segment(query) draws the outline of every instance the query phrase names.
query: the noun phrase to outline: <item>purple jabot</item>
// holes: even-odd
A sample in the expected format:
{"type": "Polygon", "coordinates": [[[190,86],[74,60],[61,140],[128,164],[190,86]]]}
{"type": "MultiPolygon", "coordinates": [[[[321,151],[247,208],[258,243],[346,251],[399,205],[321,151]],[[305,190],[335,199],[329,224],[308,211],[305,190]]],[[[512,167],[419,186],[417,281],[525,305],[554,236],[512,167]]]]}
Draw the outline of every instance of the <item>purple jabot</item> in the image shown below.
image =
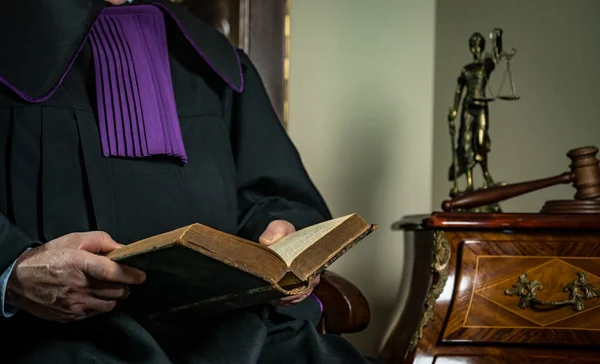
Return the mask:
{"type": "Polygon", "coordinates": [[[185,164],[187,160],[177,113],[170,69],[165,24],[162,11],[155,6],[139,5],[106,7],[92,27],[90,37],[95,63],[99,126],[104,156],[139,158],[157,155],[166,155],[179,157],[185,164]]]}

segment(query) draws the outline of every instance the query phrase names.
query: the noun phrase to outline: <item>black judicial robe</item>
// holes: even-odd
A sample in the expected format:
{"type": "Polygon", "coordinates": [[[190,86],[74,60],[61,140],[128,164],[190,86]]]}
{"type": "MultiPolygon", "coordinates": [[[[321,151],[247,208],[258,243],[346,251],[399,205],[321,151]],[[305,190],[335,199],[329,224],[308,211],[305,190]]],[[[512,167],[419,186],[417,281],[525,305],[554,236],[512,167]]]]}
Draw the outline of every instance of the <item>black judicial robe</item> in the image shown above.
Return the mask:
{"type": "MultiPolygon", "coordinates": [[[[0,6],[0,213],[0,272],[5,270],[24,250],[71,232],[101,230],[108,232],[116,241],[125,244],[197,221],[256,241],[271,220],[288,219],[298,229],[330,217],[328,209],[306,173],[299,156],[273,110],[258,73],[244,52],[232,48],[223,36],[178,6],[162,1],[145,1],[162,7],[167,25],[170,64],[179,119],[189,162],[184,165],[169,157],[152,157],[143,160],[102,156],[98,129],[92,53],[85,34],[106,3],[102,0],[20,0],[3,2],[0,6]]],[[[7,363],[359,363],[367,362],[343,337],[317,334],[312,322],[295,313],[265,305],[163,327],[119,309],[79,322],[63,324],[43,321],[22,311],[10,318],[0,318],[0,362],[7,363]]],[[[307,299],[303,305],[314,315],[315,304],[307,299]]]]}

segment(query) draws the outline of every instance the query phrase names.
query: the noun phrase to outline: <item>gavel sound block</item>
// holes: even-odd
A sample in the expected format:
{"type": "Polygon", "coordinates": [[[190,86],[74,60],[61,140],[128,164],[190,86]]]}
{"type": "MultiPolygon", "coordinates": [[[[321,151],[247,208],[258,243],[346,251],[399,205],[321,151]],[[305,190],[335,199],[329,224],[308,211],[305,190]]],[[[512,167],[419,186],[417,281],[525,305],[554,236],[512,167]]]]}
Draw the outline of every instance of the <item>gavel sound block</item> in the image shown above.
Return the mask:
{"type": "Polygon", "coordinates": [[[557,200],[547,201],[540,212],[546,214],[574,214],[585,213],[600,214],[600,162],[596,157],[599,148],[590,146],[571,150],[566,154],[571,160],[570,171],[553,177],[526,182],[493,187],[483,190],[463,195],[451,200],[444,201],[441,208],[445,211],[452,211],[458,209],[468,209],[494,203],[535,191],[560,184],[572,183],[577,192],[572,200],[557,200]]]}

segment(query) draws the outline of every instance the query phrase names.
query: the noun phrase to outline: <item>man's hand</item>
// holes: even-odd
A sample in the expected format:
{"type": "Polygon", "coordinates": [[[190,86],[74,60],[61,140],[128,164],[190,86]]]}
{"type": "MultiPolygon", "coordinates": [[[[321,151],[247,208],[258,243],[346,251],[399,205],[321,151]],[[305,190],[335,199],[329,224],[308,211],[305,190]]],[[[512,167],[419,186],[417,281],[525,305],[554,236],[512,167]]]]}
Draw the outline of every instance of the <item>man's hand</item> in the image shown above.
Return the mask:
{"type": "Polygon", "coordinates": [[[129,293],[128,285],[142,283],[145,279],[145,273],[131,267],[120,265],[101,255],[112,251],[121,246],[114,241],[109,235],[103,232],[71,233],[27,251],[18,258],[8,282],[6,298],[7,303],[43,319],[61,322],[80,320],[101,313],[109,312],[116,306],[116,300],[127,297],[129,293]]]}
{"type": "Polygon", "coordinates": [[[128,1],[126,0],[104,0],[107,2],[114,5],[119,5],[123,4],[128,1]]]}
{"type": "MultiPolygon", "coordinates": [[[[260,244],[268,246],[285,236],[295,232],[294,226],[289,222],[282,220],[275,220],[269,224],[259,239],[260,244]]],[[[302,295],[286,297],[274,302],[277,304],[284,306],[294,305],[301,302],[311,295],[314,289],[320,282],[320,276],[318,276],[309,283],[309,289],[302,295]]]]}

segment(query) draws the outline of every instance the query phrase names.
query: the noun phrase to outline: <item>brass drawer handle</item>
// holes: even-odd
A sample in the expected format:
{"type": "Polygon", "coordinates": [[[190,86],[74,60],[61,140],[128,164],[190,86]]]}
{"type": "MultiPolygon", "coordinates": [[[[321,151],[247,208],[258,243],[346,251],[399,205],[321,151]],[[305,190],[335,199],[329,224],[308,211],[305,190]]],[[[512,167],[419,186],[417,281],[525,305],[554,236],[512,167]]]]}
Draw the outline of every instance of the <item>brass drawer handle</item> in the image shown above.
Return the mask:
{"type": "Polygon", "coordinates": [[[563,288],[563,292],[570,292],[569,299],[561,301],[543,301],[537,300],[536,295],[538,290],[542,290],[543,286],[540,282],[535,280],[531,281],[527,279],[527,273],[522,273],[515,284],[511,288],[506,290],[504,294],[521,297],[517,306],[524,309],[535,306],[554,306],[558,307],[567,305],[571,305],[575,311],[582,311],[584,308],[584,301],[594,298],[600,297],[600,291],[587,281],[587,272],[580,272],[576,274],[580,277],[573,282],[569,283],[563,288]]]}

